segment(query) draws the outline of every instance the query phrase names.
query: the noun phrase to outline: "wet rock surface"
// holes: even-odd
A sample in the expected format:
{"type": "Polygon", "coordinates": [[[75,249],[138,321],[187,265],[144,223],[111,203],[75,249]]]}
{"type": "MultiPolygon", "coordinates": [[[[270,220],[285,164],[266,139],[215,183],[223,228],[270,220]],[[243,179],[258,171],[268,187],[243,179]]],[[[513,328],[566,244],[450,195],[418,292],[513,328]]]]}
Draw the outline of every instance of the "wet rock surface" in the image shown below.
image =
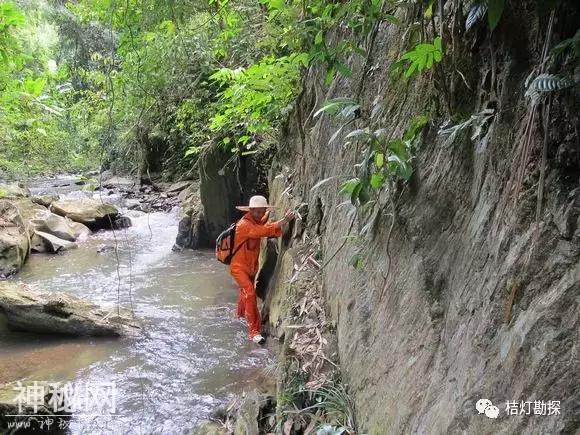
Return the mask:
{"type": "Polygon", "coordinates": [[[57,253],[63,251],[69,250],[77,247],[77,244],[72,241],[60,238],[51,234],[36,230],[31,240],[31,249],[35,252],[44,253],[42,252],[51,253],[57,253]]]}
{"type": "Polygon", "coordinates": [[[139,332],[140,328],[136,321],[125,310],[118,313],[115,308],[104,309],[86,300],[62,293],[50,292],[39,292],[31,289],[25,285],[9,281],[0,281],[0,312],[5,316],[10,329],[41,334],[57,334],[77,336],[111,336],[134,335],[139,332]]]}
{"type": "Polygon", "coordinates": [[[22,266],[26,260],[30,251],[30,236],[25,222],[18,207],[12,202],[7,200],[0,200],[0,277],[4,277],[12,274],[18,271],[22,266]]]}
{"type": "Polygon", "coordinates": [[[111,204],[105,203],[94,199],[82,198],[77,199],[66,199],[53,202],[50,208],[53,213],[66,217],[73,221],[81,223],[92,229],[110,228],[112,223],[119,214],[118,209],[111,204]]]}

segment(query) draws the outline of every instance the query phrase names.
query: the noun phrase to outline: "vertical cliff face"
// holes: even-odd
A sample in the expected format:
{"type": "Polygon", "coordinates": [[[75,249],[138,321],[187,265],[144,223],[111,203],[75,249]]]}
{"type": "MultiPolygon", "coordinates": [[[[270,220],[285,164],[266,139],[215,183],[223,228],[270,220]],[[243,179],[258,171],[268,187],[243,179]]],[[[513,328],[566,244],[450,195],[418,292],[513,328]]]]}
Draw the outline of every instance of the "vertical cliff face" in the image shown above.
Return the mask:
{"type": "MultiPolygon", "coordinates": [[[[322,291],[328,316],[336,328],[341,374],[353,397],[361,430],[376,434],[405,432],[436,433],[467,431],[471,433],[570,432],[578,426],[579,362],[578,349],[580,277],[580,149],[578,141],[579,87],[555,93],[532,110],[530,100],[524,97],[526,77],[539,65],[547,30],[547,18],[539,21],[533,10],[535,2],[511,2],[493,36],[457,33],[447,44],[454,57],[444,67],[452,77],[449,88],[452,110],[469,120],[469,114],[492,113],[491,118],[445,135],[438,132],[449,119],[441,91],[434,88],[433,73],[425,74],[408,84],[391,81],[389,70],[398,53],[403,31],[389,24],[379,27],[368,59],[352,58],[350,79],[337,78],[329,89],[323,88],[324,70],[309,69],[296,108],[283,133],[270,181],[271,201],[283,207],[308,203],[308,212],[294,230],[293,239],[283,242],[267,303],[273,331],[284,323],[283,301],[292,291],[287,283],[296,272],[290,260],[299,248],[320,244],[322,291]],[[359,211],[337,193],[341,184],[355,173],[354,165],[362,161],[362,147],[343,138],[356,128],[386,129],[392,137],[401,137],[415,115],[428,114],[413,163],[414,173],[409,183],[396,182],[370,205],[359,211]],[[312,116],[325,100],[340,97],[354,98],[361,104],[361,117],[332,139],[341,124],[328,115],[312,116]],[[507,416],[505,401],[560,401],[560,416],[507,416]],[[474,403],[484,397],[500,408],[498,420],[478,415],[474,403]],[[544,146],[546,155],[544,176],[541,163],[544,146]],[[538,192],[543,200],[538,210],[538,192]]],[[[562,8],[555,18],[553,42],[570,36],[570,24],[578,19],[578,7],[562,8]]]]}
{"type": "Polygon", "coordinates": [[[241,217],[240,212],[235,209],[237,205],[246,204],[251,196],[259,194],[266,195],[268,190],[267,181],[267,169],[272,158],[271,153],[263,150],[258,153],[237,159],[233,158],[232,154],[216,146],[208,149],[200,158],[199,167],[200,180],[199,194],[184,198],[181,211],[181,219],[175,249],[193,249],[213,247],[217,236],[235,221],[241,217]]]}

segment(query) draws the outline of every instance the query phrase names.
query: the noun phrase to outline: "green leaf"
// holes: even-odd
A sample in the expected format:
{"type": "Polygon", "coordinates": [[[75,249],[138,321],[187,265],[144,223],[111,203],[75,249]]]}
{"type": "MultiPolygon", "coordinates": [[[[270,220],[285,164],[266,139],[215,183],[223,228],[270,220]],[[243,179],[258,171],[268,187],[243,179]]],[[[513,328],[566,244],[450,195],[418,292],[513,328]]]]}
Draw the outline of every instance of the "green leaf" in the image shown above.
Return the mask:
{"type": "Polygon", "coordinates": [[[442,45],[442,40],[439,36],[434,39],[433,44],[437,51],[442,52],[443,52],[442,45]]]}
{"type": "Polygon", "coordinates": [[[434,55],[432,54],[435,52],[431,52],[427,54],[427,57],[426,68],[429,69],[433,66],[433,59],[434,55]]]}
{"type": "MultiPolygon", "coordinates": [[[[364,263],[359,252],[352,257],[351,262],[351,266],[355,268],[356,269],[361,269],[364,267],[364,263]]],[[[344,433],[344,431],[338,429],[333,431],[329,430],[325,430],[324,433],[326,435],[340,435],[344,433]]]]}
{"type": "Polygon", "coordinates": [[[363,205],[367,203],[370,199],[370,195],[367,186],[361,183],[361,188],[359,189],[357,197],[360,204],[361,205],[363,205]]]}
{"type": "Polygon", "coordinates": [[[244,146],[251,138],[252,137],[248,135],[244,135],[240,137],[239,137],[237,141],[237,143],[242,143],[244,146]]]}
{"type": "Polygon", "coordinates": [[[201,147],[193,146],[186,150],[184,157],[187,157],[191,155],[196,155],[200,153],[201,149],[201,147]]]}
{"type": "Polygon", "coordinates": [[[488,0],[488,23],[491,33],[496,28],[502,16],[504,10],[505,4],[505,0],[488,0]]]}
{"type": "Polygon", "coordinates": [[[342,184],[340,188],[339,193],[343,193],[352,194],[357,187],[361,184],[361,182],[359,178],[354,178],[349,180],[348,180],[342,184]]]}
{"type": "Polygon", "coordinates": [[[430,19],[433,15],[433,1],[431,1],[426,9],[424,13],[424,17],[428,19],[430,19]]]}
{"type": "Polygon", "coordinates": [[[381,173],[373,173],[371,177],[370,184],[373,189],[376,189],[380,187],[384,182],[384,175],[381,173]]]}
{"type": "Polygon", "coordinates": [[[384,17],[385,20],[390,22],[396,25],[400,25],[401,23],[400,19],[399,19],[395,16],[390,14],[386,14],[384,17]]]}
{"type": "Polygon", "coordinates": [[[330,86],[330,85],[334,79],[336,72],[336,71],[335,67],[332,67],[328,69],[325,76],[325,84],[326,86],[330,86]]]}
{"type": "Polygon", "coordinates": [[[341,97],[339,98],[333,99],[326,102],[312,117],[316,117],[325,112],[329,114],[334,115],[341,111],[345,116],[350,114],[349,112],[351,109],[353,113],[360,107],[354,99],[341,97]]]}
{"type": "Polygon", "coordinates": [[[342,63],[338,62],[336,65],[338,71],[342,76],[346,77],[350,77],[352,74],[352,72],[348,66],[342,63]]]}
{"type": "Polygon", "coordinates": [[[375,166],[380,169],[381,168],[383,167],[384,163],[384,154],[380,152],[375,154],[375,166]]]}
{"type": "Polygon", "coordinates": [[[418,115],[412,119],[410,125],[405,133],[403,137],[403,141],[412,141],[415,137],[424,127],[428,121],[428,117],[425,115],[418,115]]]}
{"type": "Polygon", "coordinates": [[[414,62],[410,65],[410,66],[406,71],[404,75],[405,78],[410,78],[417,69],[418,64],[414,62]]]}
{"type": "Polygon", "coordinates": [[[323,41],[323,33],[321,29],[316,35],[315,38],[314,43],[317,45],[321,44],[323,41]]]}
{"type": "Polygon", "coordinates": [[[35,79],[27,78],[24,82],[24,88],[27,93],[35,97],[37,97],[41,95],[45,87],[46,83],[46,78],[41,78],[35,79]]]}
{"type": "Polygon", "coordinates": [[[406,147],[404,143],[401,139],[393,139],[395,140],[390,141],[388,145],[389,150],[391,151],[400,158],[405,158],[406,154],[406,147]]]}

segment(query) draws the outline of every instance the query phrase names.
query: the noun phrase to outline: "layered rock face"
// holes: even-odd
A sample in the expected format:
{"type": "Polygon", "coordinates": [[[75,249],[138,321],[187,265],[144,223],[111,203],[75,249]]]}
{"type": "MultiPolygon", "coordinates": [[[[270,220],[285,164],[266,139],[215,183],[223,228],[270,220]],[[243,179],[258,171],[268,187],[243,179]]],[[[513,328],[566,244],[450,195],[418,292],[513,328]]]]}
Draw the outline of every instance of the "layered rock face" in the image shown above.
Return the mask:
{"type": "MultiPolygon", "coordinates": [[[[398,46],[401,35],[391,24],[379,27],[369,59],[352,60],[352,78],[338,78],[328,90],[322,88],[325,70],[311,68],[304,82],[304,90],[282,137],[270,187],[272,202],[283,207],[309,204],[289,246],[303,248],[320,242],[323,288],[328,314],[336,327],[341,372],[356,403],[358,422],[363,433],[572,433],[578,426],[578,392],[580,388],[578,348],[580,277],[580,154],[570,151],[570,142],[577,132],[580,103],[578,87],[553,95],[547,133],[537,119],[530,134],[526,127],[531,105],[524,97],[524,81],[539,59],[541,34],[528,16],[534,2],[512,3],[494,37],[494,50],[490,59],[489,42],[475,41],[471,52],[455,52],[471,92],[457,75],[453,84],[455,109],[475,114],[492,107],[494,115],[476,137],[471,127],[451,136],[438,133],[449,116],[433,109],[435,90],[429,75],[418,77],[411,86],[391,82],[389,47],[398,46]],[[427,113],[430,119],[421,136],[412,165],[415,171],[409,183],[397,182],[363,210],[355,210],[347,197],[338,194],[341,183],[357,174],[354,166],[364,159],[361,146],[343,137],[356,128],[386,129],[393,138],[402,137],[413,116],[427,113]],[[333,138],[342,124],[331,116],[309,117],[325,101],[340,97],[352,97],[361,105],[361,117],[333,138]],[[506,401],[559,401],[559,415],[506,415],[506,401]],[[501,411],[496,420],[477,413],[474,405],[480,399],[490,399],[501,411]],[[540,179],[544,136],[546,140],[546,176],[540,179]],[[539,183],[543,183],[543,201],[538,208],[539,183]],[[526,135],[532,139],[526,152],[526,135]]],[[[276,274],[270,287],[269,310],[273,329],[282,324],[280,304],[292,291],[288,283],[297,271],[288,257],[294,253],[282,241],[276,274]]]]}

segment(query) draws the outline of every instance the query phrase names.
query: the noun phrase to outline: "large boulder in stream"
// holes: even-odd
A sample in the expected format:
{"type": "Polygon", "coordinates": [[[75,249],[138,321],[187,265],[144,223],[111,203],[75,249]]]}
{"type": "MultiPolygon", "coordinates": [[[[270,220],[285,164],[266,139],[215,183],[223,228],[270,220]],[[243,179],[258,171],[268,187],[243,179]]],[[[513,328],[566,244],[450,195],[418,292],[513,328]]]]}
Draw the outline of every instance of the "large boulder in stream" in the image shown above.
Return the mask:
{"type": "Polygon", "coordinates": [[[76,199],[68,199],[56,201],[51,205],[51,210],[58,215],[67,217],[72,220],[83,224],[92,229],[110,228],[115,219],[119,214],[117,208],[111,204],[87,198],[80,198],[76,199]]]}
{"type": "Polygon", "coordinates": [[[63,293],[49,293],[35,292],[25,285],[11,281],[0,281],[0,313],[4,313],[9,328],[16,330],[45,334],[60,334],[78,336],[112,336],[133,335],[139,331],[140,327],[132,316],[123,309],[118,313],[116,308],[104,309],[86,300],[63,293]]]}
{"type": "Polygon", "coordinates": [[[42,218],[31,220],[29,224],[33,225],[36,233],[40,232],[47,233],[58,238],[66,241],[73,242],[80,238],[82,239],[91,234],[91,230],[86,226],[78,222],[75,222],[65,217],[52,213],[50,213],[42,218]]]}
{"type": "Polygon", "coordinates": [[[114,176],[101,182],[101,185],[106,188],[132,188],[138,184],[138,180],[132,178],[124,177],[114,176]]]}
{"type": "Polygon", "coordinates": [[[31,197],[31,201],[35,203],[45,207],[49,207],[52,203],[59,200],[60,198],[58,195],[54,194],[45,194],[41,195],[35,195],[31,197]]]}
{"type": "Polygon", "coordinates": [[[69,250],[77,247],[77,244],[73,242],[68,240],[62,239],[52,234],[40,231],[36,231],[31,240],[31,247],[32,251],[42,253],[46,252],[51,253],[57,253],[63,251],[69,250]]]}
{"type": "Polygon", "coordinates": [[[28,197],[31,195],[30,191],[24,185],[20,184],[10,184],[0,183],[0,199],[12,199],[28,197]]]}
{"type": "Polygon", "coordinates": [[[28,232],[26,223],[18,207],[12,201],[0,200],[0,276],[5,277],[18,271],[22,266],[26,260],[30,251],[30,235],[28,232]]]}

